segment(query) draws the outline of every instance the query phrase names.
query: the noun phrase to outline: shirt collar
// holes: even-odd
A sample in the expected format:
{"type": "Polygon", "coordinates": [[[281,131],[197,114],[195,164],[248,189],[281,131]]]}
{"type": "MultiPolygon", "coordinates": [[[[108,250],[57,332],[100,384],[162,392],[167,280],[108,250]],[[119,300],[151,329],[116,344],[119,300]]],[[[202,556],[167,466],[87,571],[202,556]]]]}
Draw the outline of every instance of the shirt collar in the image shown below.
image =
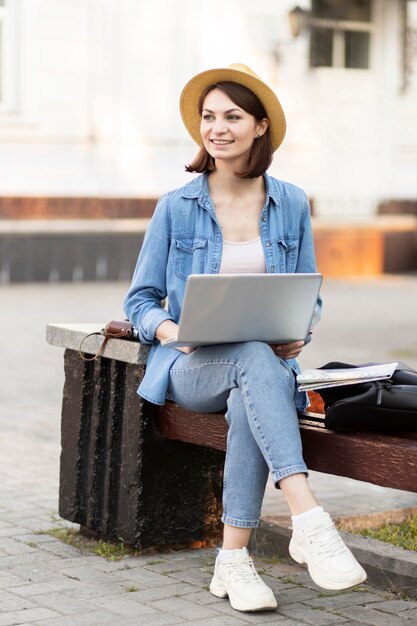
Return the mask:
{"type": "Polygon", "coordinates": [[[278,185],[274,181],[272,177],[265,171],[264,176],[266,195],[267,199],[271,199],[275,202],[276,206],[280,206],[280,195],[278,189],[278,185]]]}
{"type": "Polygon", "coordinates": [[[204,173],[196,177],[191,181],[185,185],[182,191],[181,196],[187,198],[194,198],[205,199],[209,196],[208,183],[208,174],[204,173]]]}
{"type": "MultiPolygon", "coordinates": [[[[187,198],[198,198],[200,204],[203,206],[209,198],[208,179],[208,172],[200,175],[195,178],[183,188],[181,196],[187,198]]],[[[269,174],[266,171],[263,176],[265,181],[266,197],[273,200],[278,207],[280,203],[280,199],[277,186],[273,184],[273,180],[269,174]]]]}

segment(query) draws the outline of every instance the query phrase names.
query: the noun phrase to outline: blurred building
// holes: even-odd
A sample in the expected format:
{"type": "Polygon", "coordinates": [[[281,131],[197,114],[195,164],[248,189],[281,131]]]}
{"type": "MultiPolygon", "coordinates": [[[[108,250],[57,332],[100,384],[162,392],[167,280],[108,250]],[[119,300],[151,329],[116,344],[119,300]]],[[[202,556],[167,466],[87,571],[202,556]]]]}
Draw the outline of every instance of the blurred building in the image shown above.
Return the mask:
{"type": "MultiPolygon", "coordinates": [[[[299,0],[256,0],[106,0],[0,0],[0,218],[36,217],[36,198],[153,198],[191,179],[184,169],[197,150],[182,125],[178,104],[181,89],[191,76],[206,69],[244,61],[277,92],[286,112],[289,132],[271,167],[271,174],[302,186],[313,201],[315,217],[361,220],[381,212],[381,206],[414,212],[417,195],[417,0],[299,0]]],[[[60,204],[59,217],[72,216],[70,204],[60,204]]]]}
{"type": "Polygon", "coordinates": [[[238,61],[247,63],[277,91],[288,116],[288,135],[272,166],[271,173],[302,185],[313,199],[316,215],[371,215],[382,200],[417,198],[417,80],[412,53],[416,45],[415,3],[396,0],[306,0],[297,12],[294,0],[213,0],[209,3],[194,0],[0,0],[0,138],[0,195],[63,195],[156,196],[188,179],[182,167],[196,152],[179,118],[178,99],[183,85],[194,74],[205,69],[238,61]],[[404,17],[408,6],[408,28],[404,17]]]}

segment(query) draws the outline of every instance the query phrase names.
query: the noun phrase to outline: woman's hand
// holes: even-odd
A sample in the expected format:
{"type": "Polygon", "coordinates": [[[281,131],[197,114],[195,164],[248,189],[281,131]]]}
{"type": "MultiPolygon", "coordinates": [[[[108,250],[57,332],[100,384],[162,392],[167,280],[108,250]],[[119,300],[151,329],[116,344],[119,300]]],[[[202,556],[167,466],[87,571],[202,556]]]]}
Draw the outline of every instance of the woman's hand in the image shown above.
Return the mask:
{"type": "Polygon", "coordinates": [[[301,352],[303,347],[304,347],[305,343],[304,341],[299,341],[286,344],[269,344],[276,355],[283,359],[289,359],[298,357],[301,352]]]}
{"type": "MultiPolygon", "coordinates": [[[[177,336],[178,332],[178,325],[170,320],[166,320],[157,327],[155,334],[156,338],[160,341],[173,338],[177,336]]],[[[189,354],[196,349],[193,347],[179,347],[175,346],[175,350],[176,349],[187,354],[189,354]]]]}

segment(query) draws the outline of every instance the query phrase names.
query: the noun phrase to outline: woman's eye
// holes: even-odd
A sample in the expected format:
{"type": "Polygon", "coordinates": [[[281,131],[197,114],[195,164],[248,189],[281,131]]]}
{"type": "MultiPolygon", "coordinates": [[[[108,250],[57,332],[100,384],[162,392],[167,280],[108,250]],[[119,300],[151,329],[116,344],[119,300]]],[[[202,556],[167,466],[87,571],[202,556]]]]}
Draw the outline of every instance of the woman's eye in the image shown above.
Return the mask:
{"type": "MultiPolygon", "coordinates": [[[[206,114],[202,116],[202,119],[207,120],[213,120],[214,118],[215,117],[211,114],[206,114]]],[[[230,120],[237,120],[241,119],[240,116],[236,115],[230,115],[225,119],[230,120]]]]}

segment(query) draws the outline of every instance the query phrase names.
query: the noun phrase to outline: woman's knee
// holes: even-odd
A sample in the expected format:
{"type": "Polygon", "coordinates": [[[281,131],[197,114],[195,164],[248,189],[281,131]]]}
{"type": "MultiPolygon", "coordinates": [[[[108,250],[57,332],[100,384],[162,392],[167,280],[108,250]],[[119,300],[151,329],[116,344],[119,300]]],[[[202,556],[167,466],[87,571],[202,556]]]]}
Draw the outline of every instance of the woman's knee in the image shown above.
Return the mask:
{"type": "Polygon", "coordinates": [[[239,344],[237,361],[241,365],[250,370],[254,368],[265,375],[272,374],[275,379],[281,376],[285,379],[290,379],[291,368],[289,364],[277,356],[269,344],[261,341],[252,341],[239,344]]]}
{"type": "Polygon", "coordinates": [[[238,352],[236,356],[237,365],[246,376],[248,383],[255,374],[257,380],[260,376],[264,384],[271,384],[273,387],[280,382],[286,387],[294,393],[295,377],[290,365],[285,361],[276,356],[270,345],[261,341],[249,341],[244,343],[238,344],[238,352]]]}
{"type": "Polygon", "coordinates": [[[264,342],[258,341],[250,341],[236,344],[239,356],[246,362],[257,363],[261,362],[266,361],[274,362],[274,359],[276,359],[275,355],[270,345],[264,342]]]}

